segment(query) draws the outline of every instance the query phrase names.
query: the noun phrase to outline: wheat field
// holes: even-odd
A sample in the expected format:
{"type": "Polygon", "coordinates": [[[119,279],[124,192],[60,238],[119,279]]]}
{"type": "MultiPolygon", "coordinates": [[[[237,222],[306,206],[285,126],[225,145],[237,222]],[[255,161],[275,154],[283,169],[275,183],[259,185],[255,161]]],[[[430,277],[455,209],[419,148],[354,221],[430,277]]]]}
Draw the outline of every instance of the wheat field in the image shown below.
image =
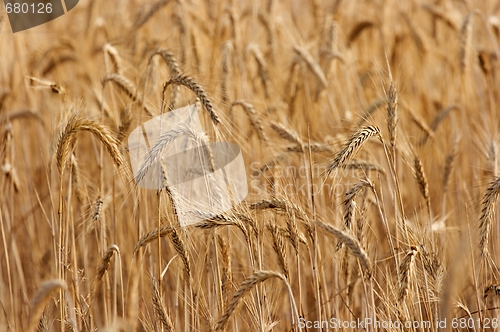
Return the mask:
{"type": "Polygon", "coordinates": [[[496,209],[500,192],[499,148],[500,112],[500,2],[492,0],[262,1],[166,0],[152,1],[124,0],[83,2],[58,20],[12,35],[3,6],[0,12],[0,331],[497,331],[500,308],[500,229],[496,209]],[[182,227],[172,188],[144,189],[136,184],[154,163],[145,165],[141,176],[132,172],[128,139],[131,132],[153,118],[188,105],[195,105],[204,131],[203,142],[235,142],[241,149],[249,189],[245,200],[223,213],[209,216],[194,210],[201,221],[182,227]]]}

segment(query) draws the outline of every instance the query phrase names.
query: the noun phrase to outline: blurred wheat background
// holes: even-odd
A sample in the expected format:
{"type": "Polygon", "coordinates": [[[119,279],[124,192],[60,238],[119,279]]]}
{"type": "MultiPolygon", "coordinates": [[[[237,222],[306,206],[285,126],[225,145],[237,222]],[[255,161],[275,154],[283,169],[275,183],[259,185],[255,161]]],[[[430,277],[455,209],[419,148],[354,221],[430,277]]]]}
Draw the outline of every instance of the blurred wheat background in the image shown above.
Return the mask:
{"type": "MultiPolygon", "coordinates": [[[[500,227],[495,209],[500,191],[499,163],[500,1],[488,0],[291,1],[137,0],[98,1],[87,0],[56,21],[16,34],[10,33],[6,13],[1,9],[0,38],[0,331],[354,331],[358,328],[304,327],[304,322],[366,319],[403,322],[430,321],[429,328],[408,327],[407,331],[439,330],[436,321],[447,319],[447,331],[455,318],[469,323],[454,330],[491,331],[498,316],[500,227]],[[246,167],[249,192],[246,200],[225,213],[184,228],[180,227],[169,189],[147,190],[136,187],[128,157],[127,137],[133,129],[157,115],[195,103],[210,141],[230,141],[240,145],[246,167]]],[[[400,328],[367,326],[366,331],[396,331],[400,328]]]]}

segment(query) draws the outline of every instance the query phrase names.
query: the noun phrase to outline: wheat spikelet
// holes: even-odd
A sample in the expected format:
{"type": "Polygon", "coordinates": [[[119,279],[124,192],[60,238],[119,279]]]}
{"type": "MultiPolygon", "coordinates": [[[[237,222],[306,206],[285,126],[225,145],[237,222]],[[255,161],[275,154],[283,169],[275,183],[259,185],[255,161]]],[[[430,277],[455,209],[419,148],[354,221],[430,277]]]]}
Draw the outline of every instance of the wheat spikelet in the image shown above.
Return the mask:
{"type": "Polygon", "coordinates": [[[217,238],[220,249],[222,260],[222,274],[221,287],[223,296],[226,298],[227,293],[232,283],[231,262],[229,252],[229,246],[225,240],[219,235],[217,238]]]}
{"type": "Polygon", "coordinates": [[[185,246],[184,242],[181,237],[178,230],[174,227],[173,227],[171,232],[170,233],[171,238],[175,249],[181,258],[181,261],[182,259],[184,265],[185,271],[188,281],[188,283],[191,278],[191,266],[189,260],[189,256],[185,246]]]}
{"type": "Polygon", "coordinates": [[[398,296],[398,302],[400,303],[404,302],[404,301],[407,296],[409,292],[410,279],[413,272],[415,258],[418,252],[418,248],[414,246],[407,252],[401,264],[399,269],[400,277],[399,275],[400,286],[398,296]]]}
{"type": "Polygon", "coordinates": [[[159,288],[161,286],[158,281],[151,279],[152,293],[152,299],[153,307],[157,316],[163,327],[167,332],[171,332],[175,331],[174,325],[169,315],[165,309],[160,293],[159,288]]]}
{"type": "Polygon", "coordinates": [[[118,140],[111,133],[108,128],[96,121],[85,117],[77,111],[68,121],[58,140],[56,156],[57,166],[60,173],[63,171],[70,151],[70,147],[74,142],[76,138],[76,134],[80,131],[90,131],[103,144],[113,160],[116,166],[120,168],[121,166],[125,165],[122,155],[118,147],[118,140]]]}
{"type": "Polygon", "coordinates": [[[227,306],[225,311],[223,315],[218,319],[216,324],[214,328],[215,331],[224,331],[232,315],[245,296],[249,293],[251,289],[255,287],[258,284],[270,278],[274,278],[276,277],[283,280],[286,280],[284,276],[279,273],[272,271],[264,271],[258,271],[246,279],[240,286],[238,290],[233,296],[231,300],[227,306]]]}
{"type": "Polygon", "coordinates": [[[278,135],[284,139],[296,144],[300,147],[302,148],[304,144],[297,133],[291,129],[280,123],[271,122],[271,127],[278,135]]]}
{"type": "Polygon", "coordinates": [[[394,82],[391,80],[390,87],[388,92],[387,109],[387,122],[389,134],[390,143],[393,150],[394,151],[396,143],[397,130],[398,114],[397,110],[398,104],[398,97],[394,82]]]}
{"type": "MultiPolygon", "coordinates": [[[[453,104],[439,111],[435,118],[433,120],[430,126],[430,129],[433,134],[437,129],[440,123],[454,110],[460,110],[460,106],[458,105],[453,104]]],[[[419,145],[421,145],[425,144],[429,137],[429,135],[425,135],[419,143],[419,145]]]]}
{"type": "Polygon", "coordinates": [[[97,275],[95,280],[100,281],[109,267],[110,263],[112,257],[115,252],[118,256],[120,255],[120,251],[117,245],[113,244],[107,248],[107,249],[103,255],[101,260],[101,264],[99,266],[97,270],[97,275]]]}
{"type": "Polygon", "coordinates": [[[347,47],[351,47],[350,46],[360,35],[364,30],[374,27],[374,22],[370,21],[362,21],[358,23],[353,27],[348,35],[347,42],[347,47]]]}
{"type": "Polygon", "coordinates": [[[474,11],[465,16],[464,20],[463,20],[460,32],[461,45],[460,52],[460,67],[463,75],[469,72],[473,57],[473,47],[472,43],[473,27],[473,19],[474,11]]]}
{"type": "Polygon", "coordinates": [[[452,29],[456,31],[460,30],[460,23],[457,19],[457,18],[452,16],[449,12],[429,3],[422,3],[420,6],[431,14],[435,17],[442,20],[442,21],[452,29]]]}
{"type": "Polygon", "coordinates": [[[149,170],[162,156],[163,151],[166,146],[174,140],[181,136],[186,135],[191,138],[194,142],[199,143],[204,143],[200,145],[206,146],[206,138],[203,136],[197,134],[186,128],[182,128],[180,129],[173,129],[168,131],[161,135],[155,143],[150,149],[147,153],[144,158],[144,162],[136,173],[135,176],[135,182],[138,183],[144,179],[149,170]]]}
{"type": "Polygon", "coordinates": [[[328,144],[323,144],[315,142],[311,142],[310,144],[305,144],[301,146],[299,146],[295,145],[286,147],[286,151],[289,152],[301,153],[304,151],[309,151],[317,153],[322,152],[333,152],[331,148],[328,144]]]}
{"type": "Polygon", "coordinates": [[[260,23],[264,26],[265,29],[267,34],[268,52],[271,59],[274,63],[276,51],[276,41],[273,22],[270,20],[269,15],[265,14],[261,11],[259,11],[258,15],[258,19],[260,23]]]}
{"type": "Polygon", "coordinates": [[[133,31],[137,30],[142,26],[156,13],[163,7],[167,5],[167,4],[171,2],[171,0],[159,0],[152,4],[146,12],[144,12],[140,13],[136,18],[135,22],[133,25],[133,31]]]}
{"type": "Polygon", "coordinates": [[[278,232],[278,228],[276,225],[268,223],[267,227],[271,236],[273,248],[277,255],[279,264],[286,278],[288,279],[289,274],[288,270],[287,257],[284,243],[280,233],[278,232]]]}
{"type": "Polygon", "coordinates": [[[179,84],[184,86],[188,88],[195,93],[202,103],[209,114],[212,121],[215,125],[219,124],[220,120],[212,104],[204,90],[201,85],[199,85],[193,78],[183,75],[173,77],[168,81],[164,85],[163,91],[165,91],[168,86],[172,84],[179,84]]]}
{"type": "Polygon", "coordinates": [[[414,123],[423,131],[424,131],[427,136],[431,138],[434,138],[434,133],[432,130],[422,118],[410,109],[408,109],[414,123]]]}
{"type": "Polygon", "coordinates": [[[248,206],[252,210],[257,210],[276,209],[283,212],[292,212],[296,216],[302,220],[308,223],[309,219],[306,214],[301,207],[291,202],[275,199],[270,200],[263,200],[253,203],[248,206]]]}
{"type": "Polygon", "coordinates": [[[450,180],[450,177],[453,171],[456,159],[456,157],[458,153],[459,137],[458,137],[454,140],[451,151],[447,154],[445,161],[445,164],[443,172],[443,193],[447,192],[450,180]]]}
{"type": "Polygon", "coordinates": [[[76,196],[79,201],[82,202],[84,201],[84,196],[82,190],[82,186],[80,178],[80,173],[78,167],[77,161],[75,156],[73,152],[70,157],[71,171],[72,179],[74,184],[76,196]]]}
{"type": "Polygon", "coordinates": [[[136,101],[141,103],[145,111],[148,115],[152,117],[153,113],[146,104],[143,103],[143,96],[141,92],[139,92],[135,85],[128,79],[124,76],[119,74],[113,73],[115,74],[109,74],[105,76],[103,80],[103,84],[110,81],[116,84],[132,101],[136,101]]]}
{"type": "Polygon", "coordinates": [[[252,43],[247,46],[247,52],[251,52],[254,57],[258,66],[258,73],[264,88],[265,98],[269,98],[270,93],[269,90],[269,77],[267,65],[266,61],[260,49],[257,44],[252,43]]]}
{"type": "Polygon", "coordinates": [[[39,323],[37,328],[37,332],[49,332],[49,329],[48,322],[47,318],[45,314],[42,314],[41,319],[40,317],[39,323]]]}
{"type": "Polygon", "coordinates": [[[124,107],[120,113],[120,125],[119,125],[117,138],[119,142],[122,142],[132,123],[132,114],[131,110],[132,104],[131,102],[124,107]]]}
{"type": "Polygon", "coordinates": [[[498,148],[496,142],[492,140],[489,145],[487,153],[489,164],[489,170],[490,168],[492,174],[495,175],[499,172],[497,172],[498,166],[497,167],[498,161],[498,148]]]}
{"type": "Polygon", "coordinates": [[[93,220],[96,221],[99,219],[102,211],[103,205],[103,200],[100,198],[102,197],[98,197],[95,204],[95,209],[93,214],[92,217],[93,220]]]}
{"type": "Polygon", "coordinates": [[[122,61],[118,51],[115,47],[108,43],[106,43],[103,47],[103,51],[105,55],[106,56],[110,59],[113,66],[113,73],[122,74],[122,61]]]}
{"type": "Polygon", "coordinates": [[[227,93],[228,89],[228,77],[230,76],[231,68],[231,53],[235,50],[232,42],[229,40],[224,43],[222,53],[222,62],[221,85],[221,99],[224,104],[229,100],[227,93]]]}
{"type": "Polygon", "coordinates": [[[155,229],[142,236],[139,240],[135,245],[134,247],[133,254],[135,255],[140,248],[151,242],[155,240],[159,237],[164,237],[168,235],[172,232],[172,227],[168,225],[164,225],[159,229],[161,230],[155,229]],[[158,232],[160,233],[158,236],[158,232]]]}
{"type": "Polygon", "coordinates": [[[263,126],[262,128],[262,123],[257,113],[253,107],[253,105],[243,100],[237,100],[232,103],[231,107],[233,107],[237,105],[240,105],[245,111],[248,116],[253,127],[254,127],[258,134],[260,138],[264,141],[268,141],[268,138],[264,131],[263,126]]]}
{"type": "Polygon", "coordinates": [[[155,55],[160,55],[167,65],[170,71],[171,76],[178,76],[182,74],[182,72],[178,63],[173,53],[167,48],[163,49],[156,50],[150,57],[149,60],[149,63],[155,55]]]}
{"type": "Polygon", "coordinates": [[[491,230],[492,225],[495,212],[495,206],[497,201],[500,194],[500,175],[490,184],[483,197],[481,207],[482,205],[481,214],[479,219],[480,241],[480,249],[483,256],[487,255],[489,253],[488,249],[489,237],[491,230]]]}
{"type": "Polygon", "coordinates": [[[352,224],[354,208],[354,200],[357,194],[363,189],[368,187],[373,189],[373,184],[367,181],[363,181],[356,184],[348,191],[346,193],[343,203],[345,209],[344,218],[344,223],[346,228],[350,229],[352,224]]]}
{"type": "Polygon", "coordinates": [[[336,156],[333,161],[329,166],[328,169],[323,176],[329,176],[334,169],[338,167],[342,167],[346,162],[350,160],[367,140],[372,136],[376,136],[381,139],[379,127],[369,126],[360,130],[353,134],[345,146],[336,156]]]}
{"type": "Polygon", "coordinates": [[[429,210],[430,210],[430,204],[429,191],[427,179],[420,159],[417,155],[416,157],[415,155],[414,164],[415,177],[419,185],[419,187],[421,194],[424,199],[429,210]]]}
{"type": "Polygon", "coordinates": [[[234,216],[223,214],[213,216],[206,219],[202,222],[197,223],[192,226],[197,228],[206,230],[211,229],[218,227],[231,226],[236,226],[242,231],[246,238],[248,237],[248,232],[245,226],[240,220],[245,220],[250,219],[238,214],[234,216]]]}
{"type": "MultiPolygon", "coordinates": [[[[171,76],[178,76],[183,74],[178,63],[175,57],[172,52],[168,49],[161,49],[154,52],[150,57],[149,61],[150,63],[155,55],[160,55],[169,68],[171,76]]],[[[174,84],[171,90],[170,99],[170,104],[169,108],[174,110],[178,95],[179,87],[174,84]]],[[[165,94],[165,89],[163,92],[163,100],[165,99],[164,92],[165,94]]],[[[164,112],[163,108],[161,112],[164,112]]]]}
{"type": "Polygon", "coordinates": [[[366,252],[362,247],[358,240],[347,233],[333,226],[329,225],[315,219],[314,224],[322,228],[328,232],[334,235],[339,241],[345,245],[351,250],[352,254],[358,258],[364,271],[367,273],[367,276],[370,276],[371,270],[371,264],[368,256],[366,252]]]}
{"type": "MultiPolygon", "coordinates": [[[[60,279],[52,279],[54,280],[49,280],[42,283],[32,303],[32,308],[30,314],[29,322],[27,331],[32,331],[39,325],[42,314],[50,298],[53,293],[60,289],[64,291],[67,291],[67,285],[65,281],[60,279]]],[[[71,300],[68,292],[66,292],[66,298],[68,302],[68,306],[70,307],[70,312],[73,312],[73,308],[70,304],[71,300]]],[[[78,330],[76,326],[76,321],[73,321],[73,326],[74,332],[78,330]]]]}
{"type": "Polygon", "coordinates": [[[365,171],[374,171],[378,172],[382,174],[385,174],[385,170],[380,166],[361,159],[355,159],[357,160],[353,160],[348,163],[345,164],[341,167],[348,169],[357,169],[365,171]]]}
{"type": "Polygon", "coordinates": [[[328,82],[325,75],[323,71],[319,65],[313,58],[310,53],[305,50],[305,49],[298,46],[294,46],[294,50],[303,60],[320,81],[325,88],[328,87],[328,82]]]}

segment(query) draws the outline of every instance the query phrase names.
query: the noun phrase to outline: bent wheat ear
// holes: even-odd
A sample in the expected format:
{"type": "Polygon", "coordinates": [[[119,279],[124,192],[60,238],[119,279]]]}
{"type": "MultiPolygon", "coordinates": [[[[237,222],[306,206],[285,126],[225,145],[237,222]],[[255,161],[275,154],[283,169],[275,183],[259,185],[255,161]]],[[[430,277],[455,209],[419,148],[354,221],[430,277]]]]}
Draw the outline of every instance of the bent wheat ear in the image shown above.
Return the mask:
{"type": "Polygon", "coordinates": [[[409,292],[410,279],[413,271],[415,258],[418,251],[418,247],[411,247],[411,249],[409,250],[401,263],[399,271],[400,275],[400,287],[398,295],[398,302],[400,303],[404,301],[407,296],[409,292]]]}
{"type": "Polygon", "coordinates": [[[329,166],[327,171],[322,176],[329,176],[334,169],[340,167],[344,166],[346,162],[350,160],[354,155],[369,138],[373,136],[377,136],[381,141],[380,131],[378,127],[369,126],[360,130],[355,133],[351,137],[345,146],[336,156],[333,161],[329,166]]]}
{"type": "Polygon", "coordinates": [[[314,224],[322,228],[328,232],[334,235],[339,241],[347,246],[351,250],[352,254],[358,258],[364,270],[367,274],[369,277],[371,273],[371,263],[369,259],[368,255],[361,245],[358,240],[349,234],[333,226],[329,225],[315,219],[314,224]]]}
{"type": "Polygon", "coordinates": [[[120,251],[117,245],[113,244],[108,247],[108,248],[103,255],[101,262],[97,270],[97,275],[95,280],[100,281],[109,267],[110,263],[112,257],[115,252],[118,256],[120,255],[120,251]]]}
{"type": "Polygon", "coordinates": [[[272,271],[257,271],[251,276],[246,279],[241,285],[237,292],[233,296],[231,300],[227,306],[225,311],[223,315],[219,318],[215,326],[214,331],[223,331],[226,327],[233,313],[246,295],[250,292],[250,290],[258,284],[268,279],[276,277],[282,280],[287,283],[285,278],[282,274],[272,271]]]}
{"type": "Polygon", "coordinates": [[[135,255],[140,248],[151,242],[159,237],[164,237],[168,235],[172,232],[172,227],[168,225],[164,225],[159,229],[155,229],[149,232],[143,236],[139,240],[134,247],[133,254],[135,255]]]}
{"type": "Polygon", "coordinates": [[[195,93],[202,103],[209,114],[212,121],[215,125],[219,124],[220,120],[212,104],[204,90],[201,85],[194,81],[194,79],[188,76],[184,75],[180,75],[172,78],[166,82],[164,86],[163,91],[165,91],[168,86],[172,84],[179,84],[184,86],[188,88],[195,93]]]}
{"type": "Polygon", "coordinates": [[[500,194],[500,176],[498,176],[490,185],[484,195],[482,202],[482,208],[480,217],[479,222],[480,220],[479,230],[480,228],[480,246],[481,254],[485,257],[488,253],[489,236],[491,229],[495,211],[495,206],[497,201],[500,194]]]}
{"type": "Polygon", "coordinates": [[[291,129],[280,123],[271,122],[271,126],[273,130],[275,130],[278,135],[284,139],[296,144],[302,149],[303,147],[303,143],[298,134],[291,129]]]}
{"type": "Polygon", "coordinates": [[[99,140],[104,146],[118,168],[126,164],[125,163],[118,147],[119,141],[112,135],[110,130],[105,126],[96,121],[86,118],[81,114],[75,113],[68,121],[58,140],[56,156],[58,169],[61,174],[66,164],[70,149],[70,145],[76,140],[76,134],[80,131],[88,131],[98,138],[99,140]]]}
{"type": "MultiPolygon", "coordinates": [[[[75,318],[72,300],[68,291],[67,290],[67,285],[65,281],[61,279],[53,279],[42,283],[33,301],[32,307],[34,307],[30,313],[30,318],[27,331],[34,331],[36,326],[38,325],[44,309],[50,299],[51,295],[56,291],[60,289],[66,292],[66,299],[69,308],[70,316],[71,327],[73,331],[78,331],[76,324],[76,318],[75,318]]],[[[64,304],[59,303],[60,306],[64,304]]]]}
{"type": "Polygon", "coordinates": [[[354,209],[355,205],[354,204],[354,199],[359,192],[364,188],[368,187],[373,189],[373,184],[367,181],[363,181],[354,185],[350,190],[346,192],[346,195],[343,202],[345,208],[344,221],[346,229],[351,227],[351,226],[354,209]]]}
{"type": "Polygon", "coordinates": [[[110,59],[113,66],[113,72],[119,74],[123,73],[122,72],[122,61],[118,51],[115,47],[108,43],[106,43],[103,47],[103,51],[105,55],[105,56],[109,56],[109,60],[110,59]]]}
{"type": "Polygon", "coordinates": [[[140,93],[134,84],[128,79],[124,76],[119,74],[109,74],[104,77],[103,81],[103,85],[109,81],[115,83],[133,102],[137,101],[142,104],[142,106],[147,114],[152,117],[153,113],[145,103],[144,105],[144,99],[142,93],[140,93]]]}
{"type": "Polygon", "coordinates": [[[237,105],[239,105],[244,109],[248,116],[252,125],[256,130],[260,138],[264,141],[268,141],[267,135],[265,133],[262,126],[262,123],[257,113],[253,107],[253,105],[243,100],[237,100],[232,103],[231,108],[237,105]]]}

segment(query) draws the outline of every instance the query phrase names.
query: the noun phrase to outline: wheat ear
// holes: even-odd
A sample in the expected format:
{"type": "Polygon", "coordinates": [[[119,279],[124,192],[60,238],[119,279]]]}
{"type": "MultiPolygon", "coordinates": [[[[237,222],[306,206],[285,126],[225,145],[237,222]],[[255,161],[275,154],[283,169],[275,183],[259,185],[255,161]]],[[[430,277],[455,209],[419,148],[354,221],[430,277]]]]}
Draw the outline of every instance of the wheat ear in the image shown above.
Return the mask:
{"type": "Polygon", "coordinates": [[[409,292],[410,279],[413,272],[415,259],[417,253],[419,248],[412,246],[405,256],[400,266],[399,270],[400,276],[399,278],[400,282],[400,286],[398,296],[398,302],[401,303],[405,300],[409,292]]]}
{"type": "Polygon", "coordinates": [[[219,124],[220,120],[212,104],[204,90],[201,85],[197,83],[194,79],[188,76],[184,75],[179,75],[172,78],[164,84],[163,92],[168,86],[172,84],[179,84],[184,86],[188,88],[195,93],[202,103],[209,114],[212,121],[215,125],[219,124]]]}
{"type": "Polygon", "coordinates": [[[68,121],[58,140],[56,156],[57,164],[60,174],[63,170],[67,161],[70,149],[70,145],[74,142],[76,134],[80,131],[88,131],[90,132],[99,139],[109,153],[117,167],[125,165],[122,155],[118,147],[119,143],[118,141],[107,127],[94,120],[86,118],[81,113],[75,113],[68,121]]]}
{"type": "Polygon", "coordinates": [[[481,214],[479,219],[480,225],[479,224],[480,234],[480,249],[483,256],[485,256],[489,253],[488,249],[489,237],[491,230],[492,225],[495,212],[495,206],[497,201],[500,194],[500,176],[498,176],[490,185],[484,194],[481,206],[482,206],[481,214]]]}
{"type": "Polygon", "coordinates": [[[371,272],[371,264],[368,255],[361,245],[358,240],[349,234],[333,226],[329,225],[315,219],[314,223],[325,230],[329,233],[333,234],[339,241],[347,246],[351,250],[352,254],[358,258],[364,271],[367,273],[367,276],[370,276],[371,272]]]}
{"type": "MultiPolygon", "coordinates": [[[[258,284],[268,279],[273,278],[278,278],[284,281],[289,291],[289,295],[291,296],[291,290],[289,285],[285,278],[282,274],[272,271],[261,270],[256,272],[245,280],[240,286],[238,290],[233,296],[231,300],[227,306],[225,311],[222,315],[217,321],[214,330],[217,331],[223,331],[227,326],[231,317],[245,296],[258,284]]],[[[297,315],[297,311],[292,296],[291,298],[292,306],[294,310],[294,315],[297,315]]]]}
{"type": "Polygon", "coordinates": [[[377,136],[381,141],[380,131],[378,127],[368,126],[354,133],[344,147],[336,156],[333,161],[329,166],[327,171],[325,172],[324,176],[329,176],[335,168],[344,166],[346,162],[350,160],[368,139],[373,136],[377,136]]]}

